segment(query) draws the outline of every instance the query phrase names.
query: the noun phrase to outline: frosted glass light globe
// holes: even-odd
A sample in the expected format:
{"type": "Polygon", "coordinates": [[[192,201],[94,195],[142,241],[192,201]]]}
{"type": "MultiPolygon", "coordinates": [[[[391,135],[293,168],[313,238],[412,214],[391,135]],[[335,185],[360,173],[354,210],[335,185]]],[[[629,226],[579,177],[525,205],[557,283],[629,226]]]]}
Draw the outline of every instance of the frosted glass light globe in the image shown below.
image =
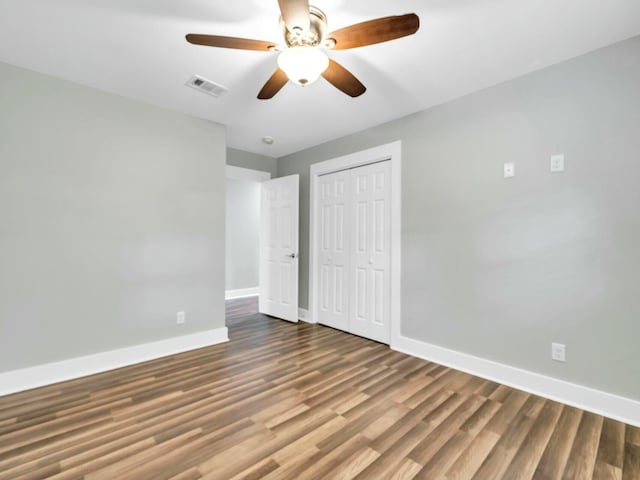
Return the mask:
{"type": "Polygon", "coordinates": [[[329,59],[325,53],[320,49],[316,47],[304,46],[293,46],[281,52],[278,57],[278,65],[285,73],[291,81],[300,85],[307,85],[312,83],[317,80],[320,76],[329,66],[329,59]]]}

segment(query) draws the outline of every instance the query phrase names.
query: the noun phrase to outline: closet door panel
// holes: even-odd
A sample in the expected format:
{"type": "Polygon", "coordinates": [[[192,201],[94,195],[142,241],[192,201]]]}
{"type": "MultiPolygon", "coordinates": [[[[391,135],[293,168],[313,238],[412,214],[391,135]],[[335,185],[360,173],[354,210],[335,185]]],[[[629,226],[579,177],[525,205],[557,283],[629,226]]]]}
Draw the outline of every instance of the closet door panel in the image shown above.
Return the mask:
{"type": "Polygon", "coordinates": [[[353,333],[382,342],[388,343],[390,339],[390,219],[391,212],[390,172],[390,162],[381,162],[351,170],[352,197],[351,202],[354,219],[351,232],[353,243],[351,258],[352,272],[351,294],[352,301],[349,330],[353,333]]]}
{"type": "Polygon", "coordinates": [[[349,271],[349,214],[350,210],[348,204],[349,198],[350,176],[348,171],[321,176],[319,185],[320,223],[318,231],[320,251],[319,255],[320,271],[319,292],[320,296],[318,321],[329,326],[347,331],[349,327],[349,308],[348,287],[350,283],[348,279],[349,271]]]}

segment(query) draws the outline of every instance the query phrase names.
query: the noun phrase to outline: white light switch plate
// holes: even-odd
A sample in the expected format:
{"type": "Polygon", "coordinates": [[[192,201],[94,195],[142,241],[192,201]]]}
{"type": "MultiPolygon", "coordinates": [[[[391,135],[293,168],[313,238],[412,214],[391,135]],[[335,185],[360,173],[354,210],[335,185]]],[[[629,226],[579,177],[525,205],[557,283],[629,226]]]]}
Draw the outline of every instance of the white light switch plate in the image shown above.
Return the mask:
{"type": "Polygon", "coordinates": [[[510,178],[515,176],[515,166],[513,162],[509,162],[504,164],[504,178],[510,178]]]}
{"type": "Polygon", "coordinates": [[[555,155],[551,156],[550,161],[550,170],[552,173],[563,172],[565,169],[564,155],[560,154],[559,155],[555,155]]]}
{"type": "Polygon", "coordinates": [[[177,312],[176,317],[176,323],[179,324],[184,324],[186,320],[186,313],[183,311],[179,311],[181,312],[177,312]]]}
{"type": "Polygon", "coordinates": [[[564,344],[554,343],[552,343],[552,360],[563,362],[566,362],[566,348],[564,344]]]}

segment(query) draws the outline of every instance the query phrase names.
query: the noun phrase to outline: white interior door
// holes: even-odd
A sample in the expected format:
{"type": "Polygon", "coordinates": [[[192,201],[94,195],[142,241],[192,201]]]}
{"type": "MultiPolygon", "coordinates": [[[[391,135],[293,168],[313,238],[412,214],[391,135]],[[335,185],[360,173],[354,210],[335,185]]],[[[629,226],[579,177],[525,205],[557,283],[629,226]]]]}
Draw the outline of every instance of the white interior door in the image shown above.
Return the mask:
{"type": "Polygon", "coordinates": [[[318,231],[320,235],[318,239],[319,283],[318,321],[326,325],[343,330],[349,331],[349,251],[351,230],[349,225],[350,209],[349,201],[350,197],[349,193],[351,181],[351,174],[348,170],[322,176],[319,180],[319,219],[320,225],[318,231]]]}
{"type": "Polygon", "coordinates": [[[263,182],[261,192],[260,269],[260,283],[259,312],[293,322],[298,321],[298,241],[299,203],[299,175],[293,175],[263,182]]]}
{"type": "Polygon", "coordinates": [[[351,270],[350,332],[388,344],[390,340],[391,251],[390,247],[391,237],[391,165],[389,160],[361,167],[351,170],[351,270]]]}

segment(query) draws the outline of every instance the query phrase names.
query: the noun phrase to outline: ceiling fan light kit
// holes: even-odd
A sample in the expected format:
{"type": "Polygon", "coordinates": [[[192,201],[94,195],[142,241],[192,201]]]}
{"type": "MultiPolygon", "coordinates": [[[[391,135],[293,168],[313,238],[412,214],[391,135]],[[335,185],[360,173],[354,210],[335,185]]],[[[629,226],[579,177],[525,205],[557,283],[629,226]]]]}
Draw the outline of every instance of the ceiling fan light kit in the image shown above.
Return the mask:
{"type": "Polygon", "coordinates": [[[416,33],[419,27],[419,17],[413,13],[399,16],[385,17],[356,24],[327,34],[327,17],[319,8],[309,5],[308,0],[279,0],[281,15],[280,22],[286,46],[271,42],[241,38],[199,34],[187,34],[186,39],[191,44],[226,48],[274,52],[278,53],[278,68],[265,84],[258,95],[258,99],[269,99],[276,95],[288,81],[304,86],[314,82],[321,76],[335,87],[351,97],[358,97],[366,91],[366,87],[350,72],[340,64],[329,58],[324,49],[344,50],[389,41],[416,33]]]}
{"type": "Polygon", "coordinates": [[[316,47],[306,46],[293,46],[279,53],[277,61],[279,68],[283,70],[291,81],[299,85],[304,86],[312,83],[317,80],[320,76],[329,66],[329,58],[322,50],[316,47]]]}

